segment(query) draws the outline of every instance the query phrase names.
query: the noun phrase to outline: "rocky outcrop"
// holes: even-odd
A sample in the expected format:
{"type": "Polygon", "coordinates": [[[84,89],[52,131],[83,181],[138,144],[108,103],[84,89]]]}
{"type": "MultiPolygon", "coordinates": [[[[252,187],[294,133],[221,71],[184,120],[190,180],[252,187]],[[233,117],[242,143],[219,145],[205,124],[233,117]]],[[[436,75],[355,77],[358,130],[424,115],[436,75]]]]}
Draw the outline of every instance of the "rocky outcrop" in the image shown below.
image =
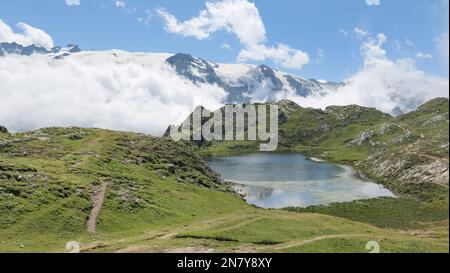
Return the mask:
{"type": "Polygon", "coordinates": [[[4,43],[0,43],[0,56],[15,55],[30,56],[34,54],[51,54],[55,55],[55,59],[61,59],[66,56],[68,56],[72,53],[77,53],[83,51],[76,45],[70,44],[65,47],[57,46],[50,49],[45,48],[34,44],[26,46],[21,45],[15,42],[10,43],[6,42],[2,42],[4,43]]]}
{"type": "Polygon", "coordinates": [[[347,106],[330,106],[326,108],[326,112],[336,117],[337,120],[342,121],[370,120],[374,119],[383,118],[390,118],[391,116],[378,110],[374,108],[364,107],[356,105],[351,105],[347,106]]]}
{"type": "Polygon", "coordinates": [[[376,133],[372,130],[368,130],[368,131],[363,132],[359,137],[351,142],[351,144],[359,145],[359,146],[370,142],[370,140],[375,134],[376,133]]]}
{"type": "Polygon", "coordinates": [[[372,177],[378,177],[390,184],[394,184],[394,188],[398,189],[409,184],[415,184],[430,183],[446,187],[449,185],[449,169],[448,160],[439,158],[427,158],[426,156],[418,154],[389,154],[387,152],[374,154],[365,161],[358,163],[359,166],[362,167],[370,173],[372,177]]]}
{"type": "MultiPolygon", "coordinates": [[[[298,146],[303,147],[308,147],[312,155],[321,156],[332,161],[344,161],[348,164],[355,164],[363,173],[399,193],[408,191],[409,187],[424,184],[448,187],[448,153],[449,149],[448,130],[448,98],[437,98],[422,105],[415,111],[395,117],[393,117],[374,108],[364,107],[356,105],[342,106],[330,106],[324,111],[320,109],[304,108],[289,100],[279,101],[279,147],[289,148],[298,146]]],[[[201,141],[196,144],[207,151],[211,143],[201,141]]],[[[226,148],[232,153],[242,149],[237,145],[232,148],[226,148]]],[[[215,142],[214,146],[222,144],[215,142]]]]}
{"type": "Polygon", "coordinates": [[[177,73],[196,84],[208,84],[215,85],[224,89],[228,93],[227,103],[249,103],[257,97],[255,90],[266,90],[265,100],[269,101],[276,100],[277,96],[280,92],[291,91],[300,96],[305,97],[325,93],[331,90],[336,90],[344,84],[337,83],[314,80],[315,79],[308,80],[300,77],[275,70],[265,65],[249,65],[239,64],[232,68],[231,77],[229,65],[219,64],[194,57],[188,54],[179,53],[168,58],[166,62],[174,68],[177,73]]]}
{"type": "Polygon", "coordinates": [[[0,126],[0,133],[8,133],[8,131],[6,127],[2,126],[0,126]]]}
{"type": "Polygon", "coordinates": [[[417,110],[397,117],[391,122],[382,124],[379,128],[362,133],[359,138],[352,141],[352,145],[363,145],[367,143],[374,144],[374,151],[368,159],[357,164],[373,177],[378,178],[398,189],[405,189],[408,185],[427,184],[441,185],[448,188],[449,182],[449,161],[448,128],[449,124],[448,115],[449,107],[447,98],[438,98],[421,105],[417,110]]]}

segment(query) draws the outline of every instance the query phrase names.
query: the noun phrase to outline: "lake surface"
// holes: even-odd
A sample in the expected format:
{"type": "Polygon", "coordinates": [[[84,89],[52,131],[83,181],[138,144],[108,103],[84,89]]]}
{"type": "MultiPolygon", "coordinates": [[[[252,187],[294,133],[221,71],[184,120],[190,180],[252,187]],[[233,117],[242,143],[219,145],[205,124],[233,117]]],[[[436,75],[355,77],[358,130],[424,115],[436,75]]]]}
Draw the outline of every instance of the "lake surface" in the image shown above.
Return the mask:
{"type": "Polygon", "coordinates": [[[354,171],[351,167],[333,164],[310,159],[300,154],[290,153],[256,153],[236,156],[215,158],[208,161],[210,167],[221,175],[226,180],[233,183],[234,189],[245,196],[247,203],[266,208],[305,207],[316,205],[324,205],[336,202],[345,202],[362,199],[367,199],[379,197],[395,197],[390,191],[375,183],[357,178],[354,171]]]}

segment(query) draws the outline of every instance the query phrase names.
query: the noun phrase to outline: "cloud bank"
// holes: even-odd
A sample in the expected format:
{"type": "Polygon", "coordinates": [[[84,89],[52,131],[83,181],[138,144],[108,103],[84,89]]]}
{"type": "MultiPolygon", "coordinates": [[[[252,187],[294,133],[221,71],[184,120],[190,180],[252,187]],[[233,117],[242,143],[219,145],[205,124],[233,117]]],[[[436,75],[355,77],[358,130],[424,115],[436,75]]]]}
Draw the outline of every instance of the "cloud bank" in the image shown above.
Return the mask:
{"type": "MultiPolygon", "coordinates": [[[[165,54],[147,54],[113,50],[101,52],[85,51],[57,60],[50,55],[37,54],[30,56],[9,55],[0,58],[0,123],[13,131],[20,131],[52,126],[71,126],[94,127],[148,133],[160,136],[170,124],[179,124],[198,104],[210,109],[218,109],[226,99],[227,95],[223,89],[211,84],[194,83],[180,76],[164,61],[171,55],[165,54]]],[[[409,111],[428,100],[440,96],[448,97],[449,83],[448,79],[427,74],[416,67],[414,59],[410,58],[390,60],[384,47],[388,37],[381,33],[372,38],[368,33],[360,36],[362,42],[361,53],[364,59],[364,63],[361,69],[345,81],[346,85],[335,91],[329,91],[324,94],[305,98],[293,95],[287,91],[278,94],[278,99],[290,99],[303,106],[324,108],[330,105],[342,105],[355,104],[374,107],[386,112],[409,111]]],[[[25,42],[29,44],[36,40],[41,45],[46,42],[49,47],[53,42],[51,37],[43,31],[21,23],[23,34],[14,33],[9,26],[0,20],[0,38],[4,41],[25,42]]],[[[264,82],[255,87],[254,101],[266,98],[272,87],[270,83],[264,82]]],[[[448,59],[448,36],[443,35],[436,43],[448,59]]],[[[283,54],[284,49],[271,54],[283,54]]]]}
{"type": "Polygon", "coordinates": [[[300,69],[309,62],[309,57],[307,53],[284,44],[278,44],[275,46],[268,46],[265,27],[263,21],[255,4],[245,0],[222,0],[218,1],[206,1],[206,9],[200,11],[199,15],[188,20],[181,22],[173,15],[163,9],[158,9],[157,12],[163,19],[165,23],[165,29],[169,32],[185,37],[193,37],[202,40],[207,38],[216,32],[221,31],[226,31],[235,35],[244,47],[237,59],[239,62],[252,61],[263,61],[267,59],[271,59],[284,67],[294,69],[300,69]]]}
{"type": "Polygon", "coordinates": [[[0,18],[0,42],[16,42],[24,46],[28,46],[33,44],[38,45],[49,49],[55,46],[52,37],[47,33],[44,30],[33,27],[25,23],[21,22],[17,24],[17,28],[21,30],[22,33],[18,33],[14,32],[12,28],[8,25],[0,18]]]}
{"type": "Polygon", "coordinates": [[[325,108],[330,105],[344,105],[355,104],[372,107],[393,114],[399,111],[406,112],[411,111],[421,104],[435,97],[448,97],[449,83],[448,79],[443,78],[427,74],[416,67],[415,60],[411,58],[392,60],[387,57],[387,53],[383,46],[387,42],[387,37],[381,33],[375,38],[369,37],[364,40],[361,49],[364,60],[363,68],[347,79],[344,86],[335,91],[329,91],[325,96],[316,96],[305,98],[300,97],[290,94],[284,94],[284,97],[295,101],[301,105],[305,106],[325,108]]]}
{"type": "Polygon", "coordinates": [[[0,123],[13,131],[20,131],[51,126],[73,126],[94,127],[148,133],[160,136],[169,125],[179,123],[193,110],[194,100],[202,102],[205,106],[213,109],[220,107],[226,95],[222,89],[209,85],[195,85],[179,77],[171,67],[165,64],[163,57],[143,63],[135,59],[135,54],[122,52],[111,52],[81,53],[70,56],[62,60],[54,60],[48,56],[36,54],[30,57],[13,55],[0,58],[0,92],[1,96],[0,123]]]}

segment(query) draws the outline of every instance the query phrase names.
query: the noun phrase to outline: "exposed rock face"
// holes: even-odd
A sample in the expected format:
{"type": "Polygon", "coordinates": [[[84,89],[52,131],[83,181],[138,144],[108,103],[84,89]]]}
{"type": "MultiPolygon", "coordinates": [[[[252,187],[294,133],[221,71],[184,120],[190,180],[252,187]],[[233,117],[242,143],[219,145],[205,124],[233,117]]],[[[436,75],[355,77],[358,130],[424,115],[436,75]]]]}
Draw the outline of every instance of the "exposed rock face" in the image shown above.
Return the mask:
{"type": "Polygon", "coordinates": [[[343,121],[351,121],[365,119],[373,119],[377,117],[388,118],[390,117],[390,115],[382,112],[374,108],[366,107],[355,105],[351,105],[347,106],[330,106],[326,108],[327,113],[334,115],[338,120],[343,121]]]}
{"type": "Polygon", "coordinates": [[[254,99],[270,101],[275,100],[276,96],[279,92],[288,90],[300,96],[306,97],[313,94],[319,94],[326,91],[335,90],[343,85],[342,83],[324,82],[313,80],[308,80],[292,75],[275,70],[265,65],[248,65],[242,64],[230,65],[218,64],[194,57],[188,54],[179,53],[165,60],[174,68],[178,74],[195,83],[213,84],[224,89],[228,94],[227,103],[249,103],[254,99]],[[264,97],[260,98],[258,93],[263,93],[264,97]]]}
{"type": "Polygon", "coordinates": [[[45,54],[51,52],[45,49],[45,48],[34,45],[27,46],[23,46],[14,42],[12,43],[0,43],[0,56],[3,56],[9,54],[13,54],[24,55],[28,56],[34,54],[34,53],[45,54]]]}
{"type": "Polygon", "coordinates": [[[447,160],[438,158],[433,159],[424,157],[423,155],[411,154],[406,156],[396,155],[386,156],[386,154],[381,153],[372,156],[367,160],[360,163],[366,168],[370,169],[371,173],[378,177],[385,178],[398,184],[412,184],[431,183],[447,187],[449,183],[449,166],[447,160]]]}
{"type": "Polygon", "coordinates": [[[443,186],[448,188],[449,182],[449,163],[448,127],[449,125],[448,114],[449,107],[447,98],[437,98],[421,106],[415,111],[399,116],[389,123],[382,124],[377,131],[372,131],[371,136],[366,131],[357,139],[351,143],[361,145],[370,139],[378,139],[379,141],[375,146],[375,152],[366,160],[359,163],[359,165],[369,172],[375,177],[379,177],[385,180],[389,183],[395,183],[398,188],[400,185],[430,183],[443,186]]]}
{"type": "Polygon", "coordinates": [[[179,53],[167,59],[166,62],[173,66],[177,72],[179,74],[184,76],[195,83],[199,82],[203,83],[216,84],[223,87],[223,83],[219,77],[217,76],[215,71],[211,64],[202,59],[192,57],[191,55],[179,53]]]}
{"type": "Polygon", "coordinates": [[[2,126],[0,126],[0,133],[8,133],[8,131],[6,127],[2,126]]]}
{"type": "MultiPolygon", "coordinates": [[[[398,193],[407,192],[411,186],[422,185],[436,185],[448,187],[449,172],[448,163],[449,140],[448,135],[448,98],[437,98],[423,105],[415,111],[401,115],[395,118],[376,109],[356,105],[344,106],[330,106],[325,111],[318,109],[304,108],[289,100],[279,101],[279,130],[280,147],[291,147],[299,146],[311,149],[311,153],[329,160],[351,162],[370,177],[385,184],[398,193]]],[[[208,149],[210,143],[198,142],[198,146],[208,149]]],[[[241,149],[236,146],[231,152],[241,149]]]]}
{"type": "Polygon", "coordinates": [[[371,130],[364,132],[360,135],[360,137],[352,141],[351,144],[362,145],[369,142],[370,139],[374,136],[375,132],[371,130]]]}
{"type": "Polygon", "coordinates": [[[5,42],[0,44],[0,56],[3,56],[13,54],[18,55],[29,56],[35,54],[52,54],[52,56],[55,56],[55,59],[61,59],[66,56],[68,56],[72,53],[77,53],[83,51],[76,45],[70,44],[65,47],[57,46],[49,50],[43,47],[35,45],[24,46],[14,42],[10,43],[5,42]]]}

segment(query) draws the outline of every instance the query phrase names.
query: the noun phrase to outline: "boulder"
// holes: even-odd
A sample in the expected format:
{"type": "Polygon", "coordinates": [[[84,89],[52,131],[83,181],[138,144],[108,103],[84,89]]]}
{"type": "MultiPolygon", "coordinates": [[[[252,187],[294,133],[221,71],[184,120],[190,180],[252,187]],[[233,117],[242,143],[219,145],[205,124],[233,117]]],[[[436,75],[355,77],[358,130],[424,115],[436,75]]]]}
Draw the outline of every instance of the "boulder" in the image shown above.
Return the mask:
{"type": "Polygon", "coordinates": [[[6,127],[0,126],[0,133],[8,133],[8,131],[6,127]]]}

